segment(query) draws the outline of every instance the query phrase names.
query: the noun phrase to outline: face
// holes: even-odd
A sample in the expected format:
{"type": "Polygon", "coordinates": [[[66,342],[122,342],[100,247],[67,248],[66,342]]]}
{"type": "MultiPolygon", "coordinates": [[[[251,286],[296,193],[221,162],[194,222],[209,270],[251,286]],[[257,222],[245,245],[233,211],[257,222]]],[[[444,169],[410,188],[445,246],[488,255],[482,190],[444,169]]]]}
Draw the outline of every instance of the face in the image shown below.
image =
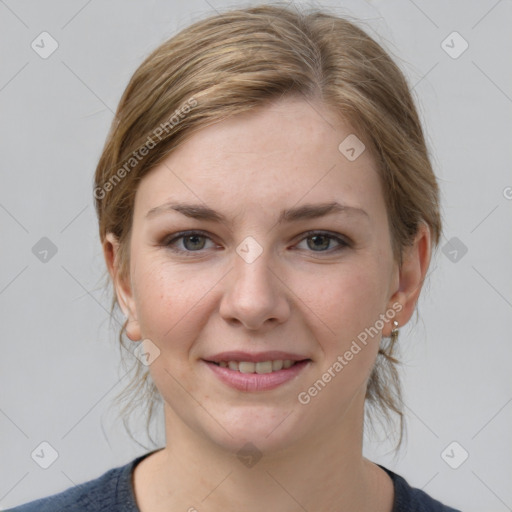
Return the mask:
{"type": "Polygon", "coordinates": [[[136,195],[130,246],[130,277],[116,283],[118,298],[130,321],[127,333],[132,340],[149,339],[160,352],[148,368],[165,402],[168,434],[185,426],[201,438],[234,452],[249,440],[264,452],[317,438],[319,432],[335,435],[345,428],[349,420],[360,416],[367,380],[373,367],[382,334],[389,335],[394,318],[403,325],[413,311],[408,305],[415,297],[411,279],[402,276],[393,257],[385,203],[375,163],[368,149],[352,162],[337,148],[353,130],[322,105],[287,97],[264,109],[237,116],[197,132],[141,181],[136,195]],[[212,363],[216,360],[246,361],[232,369],[212,363]],[[278,370],[282,360],[300,361],[290,368],[278,370]],[[246,354],[221,354],[234,351],[246,354]]]}

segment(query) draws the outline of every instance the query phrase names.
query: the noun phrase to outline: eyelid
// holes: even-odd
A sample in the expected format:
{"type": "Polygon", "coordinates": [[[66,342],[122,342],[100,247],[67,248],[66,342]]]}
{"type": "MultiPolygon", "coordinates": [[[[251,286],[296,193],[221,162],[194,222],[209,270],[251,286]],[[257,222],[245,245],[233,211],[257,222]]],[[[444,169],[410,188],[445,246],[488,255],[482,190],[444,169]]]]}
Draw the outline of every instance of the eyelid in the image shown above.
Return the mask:
{"type": "Polygon", "coordinates": [[[305,232],[304,232],[299,235],[300,237],[299,241],[301,241],[312,236],[321,236],[323,235],[328,236],[346,245],[350,245],[349,238],[339,233],[332,232],[327,230],[310,230],[305,232]]]}

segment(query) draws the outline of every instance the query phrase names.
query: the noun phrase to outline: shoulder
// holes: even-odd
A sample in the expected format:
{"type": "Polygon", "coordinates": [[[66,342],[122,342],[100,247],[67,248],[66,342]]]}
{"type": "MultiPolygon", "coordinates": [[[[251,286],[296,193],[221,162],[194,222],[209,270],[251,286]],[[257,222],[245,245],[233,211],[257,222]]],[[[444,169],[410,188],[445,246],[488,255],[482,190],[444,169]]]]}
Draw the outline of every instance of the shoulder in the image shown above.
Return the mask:
{"type": "Polygon", "coordinates": [[[408,512],[412,511],[417,512],[461,512],[461,511],[450,507],[436,500],[423,491],[419,489],[411,487],[404,478],[388,469],[378,464],[391,478],[394,485],[395,495],[393,508],[393,512],[408,512]]]}
{"type": "Polygon", "coordinates": [[[139,512],[135,500],[131,478],[133,468],[144,458],[150,454],[145,454],[124,465],[111,469],[94,479],[67,489],[59,493],[30,502],[7,510],[6,512],[57,512],[98,512],[102,511],[109,512],[139,512]]]}

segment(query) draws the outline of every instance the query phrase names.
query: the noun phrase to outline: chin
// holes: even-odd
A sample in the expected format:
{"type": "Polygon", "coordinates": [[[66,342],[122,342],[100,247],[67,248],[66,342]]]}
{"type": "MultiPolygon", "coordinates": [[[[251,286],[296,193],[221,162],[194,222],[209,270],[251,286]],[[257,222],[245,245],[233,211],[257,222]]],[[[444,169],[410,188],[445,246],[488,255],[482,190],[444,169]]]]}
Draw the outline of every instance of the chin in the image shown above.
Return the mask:
{"type": "Polygon", "coordinates": [[[300,432],[304,427],[304,422],[299,422],[296,414],[288,410],[269,411],[267,408],[246,406],[237,411],[230,411],[228,417],[220,415],[214,415],[225,428],[225,430],[217,424],[214,429],[204,433],[213,441],[223,449],[239,456],[241,451],[248,450],[253,450],[261,454],[267,454],[288,448],[299,440],[306,433],[300,432]]]}

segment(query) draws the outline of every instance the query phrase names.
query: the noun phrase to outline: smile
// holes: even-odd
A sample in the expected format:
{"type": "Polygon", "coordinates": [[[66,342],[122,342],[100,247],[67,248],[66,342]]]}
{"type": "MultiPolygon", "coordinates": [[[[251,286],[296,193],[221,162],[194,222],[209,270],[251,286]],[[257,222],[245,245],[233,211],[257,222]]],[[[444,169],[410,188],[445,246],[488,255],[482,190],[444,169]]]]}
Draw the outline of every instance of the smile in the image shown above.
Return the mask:
{"type": "Polygon", "coordinates": [[[250,373],[265,374],[270,373],[284,369],[287,369],[301,361],[293,361],[288,359],[286,360],[277,360],[260,362],[242,361],[223,361],[213,364],[217,364],[221,367],[247,374],[250,373]]]}
{"type": "Polygon", "coordinates": [[[213,373],[221,382],[237,390],[247,392],[251,392],[271,390],[290,382],[299,377],[302,372],[312,364],[311,358],[299,361],[285,360],[278,360],[254,362],[246,361],[222,361],[216,362],[201,360],[213,373]]]}

